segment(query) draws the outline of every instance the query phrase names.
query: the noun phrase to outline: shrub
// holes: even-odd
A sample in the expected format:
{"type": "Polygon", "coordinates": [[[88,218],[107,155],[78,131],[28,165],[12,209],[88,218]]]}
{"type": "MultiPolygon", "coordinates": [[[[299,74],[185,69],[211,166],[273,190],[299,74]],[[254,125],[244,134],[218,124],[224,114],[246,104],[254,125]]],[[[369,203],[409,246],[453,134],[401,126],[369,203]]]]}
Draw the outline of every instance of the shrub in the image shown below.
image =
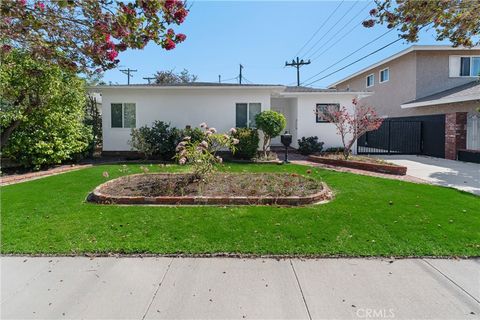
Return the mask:
{"type": "Polygon", "coordinates": [[[270,146],[272,138],[276,137],[283,131],[286,126],[286,120],[284,115],[280,113],[276,112],[272,110],[266,110],[256,115],[255,119],[257,128],[262,131],[264,135],[263,144],[263,154],[265,158],[267,155],[267,151],[270,146]]]}
{"type": "Polygon", "coordinates": [[[160,121],[155,121],[151,127],[144,126],[137,129],[132,129],[130,144],[134,150],[139,151],[144,154],[146,158],[154,157],[169,161],[173,159],[175,155],[175,150],[176,146],[181,139],[182,134],[181,131],[167,123],[160,121]]]}
{"type": "Polygon", "coordinates": [[[239,142],[237,145],[237,150],[235,154],[235,158],[246,159],[250,159],[254,158],[257,154],[258,147],[260,138],[259,140],[258,130],[251,128],[237,128],[232,132],[233,137],[239,140],[239,142]]]}
{"type": "MultiPolygon", "coordinates": [[[[200,126],[202,129],[203,137],[202,141],[194,141],[188,136],[184,137],[182,141],[176,146],[176,155],[175,157],[180,165],[191,164],[193,169],[193,177],[196,179],[201,179],[205,180],[215,169],[215,165],[223,162],[222,158],[217,155],[217,152],[222,149],[227,148],[235,153],[237,145],[239,141],[230,134],[218,134],[215,128],[209,128],[204,122],[200,126]]],[[[231,129],[230,132],[231,133],[236,129],[231,129]]]]}
{"type": "Polygon", "coordinates": [[[298,146],[299,144],[298,151],[303,155],[308,155],[312,154],[319,153],[322,151],[324,143],[322,142],[318,142],[318,137],[316,136],[312,136],[310,137],[303,137],[300,139],[298,139],[298,146]]]}
{"type": "Polygon", "coordinates": [[[344,147],[330,147],[325,150],[326,153],[343,153],[344,151],[344,147]]]}
{"type": "Polygon", "coordinates": [[[51,65],[37,60],[17,50],[13,50],[9,53],[4,53],[1,59],[0,68],[0,123],[2,156],[8,157],[25,167],[38,169],[42,166],[60,163],[65,160],[72,159],[85,153],[92,139],[91,128],[84,125],[84,107],[86,102],[85,82],[74,73],[63,69],[56,65],[51,65]]]}
{"type": "Polygon", "coordinates": [[[195,142],[201,142],[204,138],[204,132],[199,128],[187,128],[183,130],[182,131],[182,139],[185,137],[190,137],[190,141],[195,142]]]}

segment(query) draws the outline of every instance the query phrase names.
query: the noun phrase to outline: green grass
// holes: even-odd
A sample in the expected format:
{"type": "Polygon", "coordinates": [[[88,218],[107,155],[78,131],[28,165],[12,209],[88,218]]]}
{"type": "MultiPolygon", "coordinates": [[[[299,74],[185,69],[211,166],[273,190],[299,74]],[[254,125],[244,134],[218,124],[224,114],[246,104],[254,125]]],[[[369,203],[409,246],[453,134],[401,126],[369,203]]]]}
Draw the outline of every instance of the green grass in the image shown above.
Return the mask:
{"type": "MultiPolygon", "coordinates": [[[[111,179],[122,175],[119,165],[103,165],[1,188],[1,253],[62,254],[101,253],[217,253],[335,255],[371,256],[480,256],[480,198],[452,189],[316,169],[311,175],[326,182],[336,193],[335,199],[328,204],[303,207],[271,207],[267,206],[207,207],[114,206],[100,205],[84,202],[87,194],[106,179],[101,174],[108,170],[111,179]]],[[[224,170],[258,172],[294,172],[305,175],[307,167],[294,165],[238,165],[228,164],[224,170]]],[[[177,171],[185,169],[175,166],[165,167],[151,166],[151,171],[177,171]]],[[[129,165],[130,173],[140,173],[139,165],[129,165]]]]}

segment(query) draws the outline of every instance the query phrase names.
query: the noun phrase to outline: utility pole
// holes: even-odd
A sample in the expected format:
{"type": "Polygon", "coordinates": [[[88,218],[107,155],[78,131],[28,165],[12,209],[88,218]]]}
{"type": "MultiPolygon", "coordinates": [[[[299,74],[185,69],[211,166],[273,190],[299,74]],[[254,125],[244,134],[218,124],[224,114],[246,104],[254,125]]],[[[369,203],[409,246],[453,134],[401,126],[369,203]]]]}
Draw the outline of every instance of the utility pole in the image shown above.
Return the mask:
{"type": "Polygon", "coordinates": [[[157,78],[155,77],[143,77],[143,79],[148,81],[148,84],[151,84],[151,80],[155,80],[157,78]]]}
{"type": "Polygon", "coordinates": [[[242,64],[239,65],[240,69],[238,70],[240,70],[239,73],[239,84],[242,84],[242,72],[243,68],[244,68],[242,64]]]}
{"type": "Polygon", "coordinates": [[[305,61],[302,59],[300,60],[298,56],[296,59],[296,62],[293,58],[291,63],[285,62],[285,66],[289,66],[296,67],[297,71],[297,86],[300,86],[300,67],[303,65],[307,65],[311,63],[311,60],[305,61]]]}
{"type": "Polygon", "coordinates": [[[121,70],[120,71],[125,74],[127,75],[127,85],[130,85],[130,77],[132,77],[134,76],[130,73],[137,72],[137,70],[132,69],[128,68],[127,69],[121,70]]]}
{"type": "Polygon", "coordinates": [[[220,84],[221,82],[221,75],[218,75],[218,80],[220,84]]]}

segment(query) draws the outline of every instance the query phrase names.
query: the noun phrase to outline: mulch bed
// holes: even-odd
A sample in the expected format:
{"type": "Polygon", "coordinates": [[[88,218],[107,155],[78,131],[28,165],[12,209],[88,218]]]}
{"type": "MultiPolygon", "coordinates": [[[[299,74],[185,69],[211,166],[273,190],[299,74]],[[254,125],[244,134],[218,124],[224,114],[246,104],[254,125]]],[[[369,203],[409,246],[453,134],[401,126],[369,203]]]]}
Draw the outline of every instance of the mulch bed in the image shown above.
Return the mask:
{"type": "Polygon", "coordinates": [[[308,177],[296,174],[254,173],[215,173],[206,180],[200,180],[189,174],[156,173],[154,174],[138,174],[126,176],[109,181],[97,187],[88,197],[89,201],[105,204],[213,204],[233,204],[237,205],[260,204],[295,205],[303,205],[331,199],[332,193],[325,184],[308,177]]]}
{"type": "Polygon", "coordinates": [[[356,156],[352,157],[348,160],[345,160],[342,156],[336,155],[330,155],[326,156],[309,156],[308,161],[325,164],[333,166],[345,167],[375,172],[382,173],[397,175],[406,175],[407,167],[401,166],[395,164],[389,163],[380,159],[373,158],[367,157],[362,157],[356,156]]]}

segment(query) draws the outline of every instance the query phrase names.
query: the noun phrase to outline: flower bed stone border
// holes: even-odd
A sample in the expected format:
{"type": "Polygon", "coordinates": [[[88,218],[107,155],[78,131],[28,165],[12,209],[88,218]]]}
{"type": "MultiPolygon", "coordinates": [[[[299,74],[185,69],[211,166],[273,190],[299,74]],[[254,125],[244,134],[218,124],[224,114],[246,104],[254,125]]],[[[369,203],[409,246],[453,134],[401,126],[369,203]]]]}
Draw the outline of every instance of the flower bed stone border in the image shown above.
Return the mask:
{"type": "Polygon", "coordinates": [[[363,170],[381,173],[396,175],[406,175],[407,167],[395,165],[378,163],[372,163],[350,160],[335,159],[327,158],[319,156],[309,156],[308,160],[312,162],[320,163],[335,166],[345,167],[363,170]]]}
{"type": "Polygon", "coordinates": [[[333,198],[333,193],[325,183],[321,182],[322,190],[314,194],[306,196],[263,197],[243,197],[238,196],[230,197],[218,196],[220,197],[204,196],[164,196],[154,197],[132,196],[117,196],[106,194],[101,191],[104,186],[111,184],[122,178],[121,177],[106,182],[96,187],[93,192],[88,195],[87,201],[102,204],[116,204],[139,205],[273,205],[296,206],[312,204],[329,201],[333,198]]]}

